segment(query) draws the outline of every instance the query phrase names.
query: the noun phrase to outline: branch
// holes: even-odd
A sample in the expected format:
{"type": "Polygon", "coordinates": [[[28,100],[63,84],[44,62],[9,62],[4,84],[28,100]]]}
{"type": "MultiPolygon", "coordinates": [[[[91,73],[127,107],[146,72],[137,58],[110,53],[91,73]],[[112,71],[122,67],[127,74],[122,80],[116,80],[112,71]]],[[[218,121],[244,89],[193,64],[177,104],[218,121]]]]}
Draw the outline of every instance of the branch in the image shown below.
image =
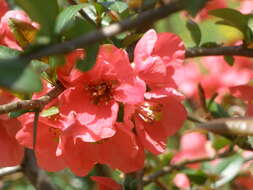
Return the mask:
{"type": "Polygon", "coordinates": [[[21,166],[24,174],[34,186],[37,190],[56,190],[56,187],[50,181],[50,179],[46,173],[42,170],[38,168],[34,154],[35,153],[31,150],[27,149],[25,151],[25,158],[21,166]]]}
{"type": "Polygon", "coordinates": [[[52,100],[60,95],[65,89],[65,88],[61,83],[57,83],[55,87],[49,92],[45,95],[37,99],[33,100],[25,100],[8,103],[9,104],[0,105],[0,114],[2,114],[14,111],[21,110],[29,110],[40,109],[52,100]]]}
{"type": "Polygon", "coordinates": [[[225,47],[220,47],[208,48],[204,48],[200,47],[190,48],[186,50],[185,55],[187,58],[205,56],[216,56],[220,55],[224,56],[240,56],[253,57],[253,49],[248,48],[241,46],[229,46],[225,47]]]}
{"type": "Polygon", "coordinates": [[[158,178],[163,176],[166,175],[174,170],[178,170],[184,168],[186,165],[196,163],[210,161],[220,158],[226,157],[226,156],[230,155],[231,151],[230,148],[229,150],[222,153],[216,155],[212,157],[202,158],[192,160],[188,160],[181,162],[180,163],[180,164],[175,165],[171,165],[163,167],[162,169],[152,174],[143,177],[143,181],[144,185],[148,185],[148,184],[153,182],[158,178]]]}
{"type": "Polygon", "coordinates": [[[167,16],[183,9],[183,5],[182,1],[176,0],[164,6],[143,12],[134,18],[130,18],[125,20],[108,26],[81,36],[77,38],[57,44],[48,46],[38,50],[36,50],[28,54],[12,59],[12,61],[19,61],[21,60],[26,62],[35,59],[52,55],[66,53],[74,50],[74,49],[86,47],[92,44],[96,43],[116,35],[125,31],[130,30],[143,25],[154,22],[167,16]]]}
{"type": "Polygon", "coordinates": [[[5,176],[13,174],[19,172],[21,172],[21,167],[19,166],[12,166],[14,167],[9,167],[1,168],[0,171],[0,178],[4,177],[5,176]]]}

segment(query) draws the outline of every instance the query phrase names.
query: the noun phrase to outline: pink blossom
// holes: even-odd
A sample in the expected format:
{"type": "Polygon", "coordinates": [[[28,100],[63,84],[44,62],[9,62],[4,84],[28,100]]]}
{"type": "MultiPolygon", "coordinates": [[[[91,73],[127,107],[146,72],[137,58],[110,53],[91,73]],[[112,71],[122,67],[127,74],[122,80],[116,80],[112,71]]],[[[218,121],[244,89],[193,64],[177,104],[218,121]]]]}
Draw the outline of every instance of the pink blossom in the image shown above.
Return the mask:
{"type": "Polygon", "coordinates": [[[203,87],[207,98],[210,98],[215,92],[219,93],[219,99],[225,94],[229,92],[229,87],[246,83],[252,78],[252,71],[251,73],[252,65],[250,59],[247,58],[235,57],[235,61],[233,66],[229,66],[222,57],[216,56],[209,56],[211,57],[202,58],[200,63],[194,60],[190,62],[183,65],[177,69],[174,76],[173,76],[175,80],[178,84],[180,89],[186,96],[191,97],[193,96],[196,97],[198,92],[197,88],[197,84],[201,84],[203,87]]]}
{"type": "Polygon", "coordinates": [[[78,77],[73,80],[74,76],[77,73],[71,71],[69,77],[62,77],[63,75],[59,71],[59,80],[64,81],[64,84],[68,83],[67,88],[60,97],[60,103],[62,106],[62,112],[66,115],[74,111],[78,120],[83,126],[84,134],[82,137],[83,141],[88,142],[93,142],[108,138],[115,134],[114,124],[117,118],[119,102],[133,104],[143,101],[144,96],[145,86],[144,82],[137,78],[130,65],[126,52],[111,45],[102,45],[100,48],[95,66],[90,71],[81,73],[78,77]]]}
{"type": "Polygon", "coordinates": [[[183,173],[180,173],[176,174],[176,175],[173,180],[173,182],[176,186],[182,190],[189,189],[190,187],[190,181],[188,177],[184,174],[183,173]]]}
{"type": "MultiPolygon", "coordinates": [[[[21,127],[21,123],[15,118],[11,119],[7,116],[9,115],[3,114],[5,115],[0,115],[0,146],[1,150],[0,163],[0,167],[4,167],[18,165],[22,161],[24,152],[22,147],[20,146],[15,138],[15,136],[17,132],[21,127]]],[[[0,90],[0,105],[5,104],[9,102],[14,100],[14,97],[9,93],[2,90],[0,90]]]]}
{"type": "Polygon", "coordinates": [[[29,24],[35,28],[37,28],[39,27],[37,23],[31,21],[31,20],[25,12],[20,10],[11,10],[7,12],[6,13],[1,19],[0,26],[0,41],[2,45],[5,45],[11,48],[19,50],[22,50],[19,43],[18,43],[14,34],[12,30],[9,25],[9,20],[11,19],[15,19],[23,22],[29,24]]]}
{"type": "Polygon", "coordinates": [[[115,169],[117,168],[126,173],[135,171],[140,169],[144,167],[144,153],[135,138],[134,134],[127,129],[123,124],[116,123],[115,126],[116,133],[114,136],[95,142],[84,142],[81,137],[80,139],[77,134],[81,131],[83,135],[83,127],[77,120],[74,124],[65,130],[57,151],[57,154],[63,157],[66,162],[68,166],[76,175],[81,176],[87,175],[87,174],[92,168],[96,163],[106,164],[115,169]]]}
{"type": "Polygon", "coordinates": [[[154,154],[158,154],[164,152],[166,145],[167,138],[172,135],[181,128],[186,118],[186,112],[183,106],[178,99],[174,95],[168,96],[159,97],[155,94],[151,93],[145,93],[145,100],[143,103],[136,105],[125,105],[125,122],[130,126],[134,127],[137,133],[137,137],[145,148],[154,154]]]}
{"type": "Polygon", "coordinates": [[[253,10],[253,1],[251,0],[241,0],[240,4],[239,11],[244,14],[251,14],[253,10]]]}
{"type": "Polygon", "coordinates": [[[140,78],[145,81],[149,88],[153,89],[156,88],[163,88],[167,87],[171,88],[175,88],[177,87],[172,77],[174,73],[174,66],[181,65],[184,59],[184,53],[185,51],[182,40],[176,35],[168,32],[156,34],[156,31],[152,30],[147,31],[143,36],[138,42],[135,48],[134,53],[134,68],[140,78]]]}
{"type": "Polygon", "coordinates": [[[253,106],[252,102],[253,98],[253,87],[249,85],[237,85],[239,86],[234,86],[230,88],[230,91],[232,95],[243,100],[248,104],[247,107],[246,115],[249,116],[253,116],[253,106]]]}
{"type": "MultiPolygon", "coordinates": [[[[172,164],[174,164],[187,160],[189,160],[201,158],[205,158],[213,155],[214,153],[213,149],[209,147],[208,146],[208,142],[205,135],[195,132],[193,133],[188,133],[182,136],[180,140],[180,148],[179,152],[175,154],[175,155],[171,161],[172,164]]],[[[191,165],[194,167],[195,167],[195,165],[191,165]]]]}
{"type": "Polygon", "coordinates": [[[7,0],[0,0],[0,20],[4,14],[8,11],[9,7],[6,1],[7,0]]]}

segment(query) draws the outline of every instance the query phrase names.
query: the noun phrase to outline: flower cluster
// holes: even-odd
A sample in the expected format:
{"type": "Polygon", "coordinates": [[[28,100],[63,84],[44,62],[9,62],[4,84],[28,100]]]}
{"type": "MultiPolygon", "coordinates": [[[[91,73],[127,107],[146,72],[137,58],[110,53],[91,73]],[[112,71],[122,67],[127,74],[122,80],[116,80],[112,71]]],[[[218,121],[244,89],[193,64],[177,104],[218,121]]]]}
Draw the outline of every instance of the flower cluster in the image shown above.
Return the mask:
{"type": "MultiPolygon", "coordinates": [[[[39,166],[48,171],[57,171],[69,167],[77,176],[84,176],[98,163],[108,165],[112,168],[117,168],[124,172],[132,172],[143,168],[145,156],[144,151],[145,149],[155,154],[160,154],[165,150],[167,138],[181,128],[186,118],[186,112],[181,102],[183,97],[177,91],[177,85],[173,78],[174,72],[174,65],[182,64],[184,57],[184,47],[180,37],[170,33],[162,33],[158,34],[153,30],[148,30],[138,42],[134,51],[134,62],[130,63],[128,56],[125,50],[116,47],[110,44],[105,44],[100,46],[95,65],[90,71],[82,72],[75,68],[77,59],[85,59],[85,51],[79,48],[65,56],[66,64],[56,70],[58,79],[66,88],[62,94],[47,105],[40,113],[36,134],[36,143],[34,147],[34,114],[29,112],[15,119],[8,119],[6,115],[0,118],[1,141],[0,145],[9,150],[17,149],[14,156],[6,150],[6,158],[0,161],[0,166],[8,166],[17,164],[21,161],[24,147],[34,149],[39,166]]],[[[13,34],[8,21],[13,18],[37,28],[37,24],[32,22],[23,11],[7,11],[1,19],[1,44],[21,51],[23,47],[13,34]]],[[[44,81],[43,91],[33,95],[33,98],[37,98],[50,90],[52,86],[44,81]]],[[[1,100],[5,96],[1,93],[1,100]]]]}

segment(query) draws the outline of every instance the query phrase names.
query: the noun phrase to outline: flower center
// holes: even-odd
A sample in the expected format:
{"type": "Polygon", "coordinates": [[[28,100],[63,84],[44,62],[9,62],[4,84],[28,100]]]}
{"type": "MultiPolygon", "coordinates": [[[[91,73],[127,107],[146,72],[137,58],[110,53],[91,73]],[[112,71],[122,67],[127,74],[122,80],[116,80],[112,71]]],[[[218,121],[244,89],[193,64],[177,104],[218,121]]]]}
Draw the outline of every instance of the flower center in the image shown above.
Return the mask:
{"type": "Polygon", "coordinates": [[[162,118],[162,104],[157,103],[153,102],[149,102],[145,101],[144,103],[137,108],[136,112],[137,114],[144,122],[151,123],[160,121],[162,118]]]}
{"type": "Polygon", "coordinates": [[[114,99],[113,98],[113,91],[117,84],[117,81],[103,81],[98,84],[91,84],[87,85],[86,89],[87,89],[92,99],[92,102],[95,104],[99,104],[103,103],[107,105],[109,104],[110,100],[114,99]]]}

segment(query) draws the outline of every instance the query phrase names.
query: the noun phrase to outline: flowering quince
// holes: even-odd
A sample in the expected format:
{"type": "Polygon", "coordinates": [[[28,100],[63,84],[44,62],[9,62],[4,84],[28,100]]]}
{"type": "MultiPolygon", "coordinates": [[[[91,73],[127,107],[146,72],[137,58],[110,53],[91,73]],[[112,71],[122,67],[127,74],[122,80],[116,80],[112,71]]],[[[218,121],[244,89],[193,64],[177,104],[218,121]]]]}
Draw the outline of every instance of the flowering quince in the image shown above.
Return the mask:
{"type": "Polygon", "coordinates": [[[152,29],[147,31],[143,36],[138,42],[135,48],[134,53],[134,68],[140,78],[145,81],[149,88],[153,89],[160,88],[175,88],[177,87],[175,82],[171,76],[174,74],[174,66],[181,65],[184,59],[185,48],[184,48],[182,40],[176,35],[171,33],[162,33],[158,34],[152,29]]]}
{"type": "Polygon", "coordinates": [[[9,25],[9,23],[10,19],[14,19],[22,22],[28,24],[36,29],[39,27],[37,23],[31,21],[31,20],[25,12],[20,10],[11,10],[7,12],[6,12],[1,19],[0,26],[0,43],[11,48],[19,50],[23,50],[21,46],[16,39],[14,33],[9,25]]]}
{"type": "MultiPolygon", "coordinates": [[[[200,133],[194,132],[192,133],[188,133],[182,136],[180,140],[180,151],[177,153],[175,155],[171,161],[172,164],[176,164],[186,160],[196,159],[200,158],[204,158],[208,157],[213,156],[214,152],[214,151],[210,146],[205,135],[200,133]]],[[[194,167],[197,165],[192,165],[190,166],[194,167]]]]}
{"type": "MultiPolygon", "coordinates": [[[[44,110],[47,110],[53,107],[58,108],[59,112],[49,116],[43,115],[44,112],[42,111],[39,118],[38,123],[36,134],[35,154],[38,162],[38,165],[42,168],[48,171],[57,171],[65,168],[66,166],[64,161],[62,157],[56,156],[56,152],[60,139],[62,133],[65,128],[73,123],[74,118],[70,115],[67,117],[60,112],[60,108],[59,104],[58,99],[55,99],[47,105],[44,110]]],[[[22,128],[18,132],[16,135],[16,138],[21,145],[28,148],[33,149],[34,139],[34,125],[33,127],[34,119],[34,113],[26,113],[18,118],[22,124],[22,128]]],[[[52,89],[51,85],[43,81],[43,88],[42,92],[37,93],[33,95],[33,98],[38,98],[43,95],[51,89],[52,89]]]]}
{"type": "Polygon", "coordinates": [[[253,2],[250,0],[240,0],[240,4],[239,11],[244,14],[251,14],[253,10],[253,2]]]}
{"type": "Polygon", "coordinates": [[[133,105],[125,104],[125,114],[124,119],[128,126],[136,131],[137,137],[143,146],[154,154],[159,154],[165,150],[167,138],[172,135],[182,126],[184,121],[186,118],[186,112],[183,106],[180,102],[180,98],[176,92],[176,84],[172,78],[174,70],[174,65],[180,64],[183,60],[184,48],[181,40],[175,34],[166,33],[156,34],[155,30],[150,30],[144,34],[137,44],[134,53],[134,69],[140,78],[146,82],[147,87],[151,89],[151,91],[145,93],[143,102],[133,105]]]}
{"type": "Polygon", "coordinates": [[[247,58],[235,57],[235,62],[233,66],[229,66],[222,57],[218,56],[212,56],[201,59],[201,63],[197,63],[192,61],[178,68],[175,73],[174,78],[177,83],[180,84],[180,89],[186,96],[191,97],[197,97],[197,84],[201,83],[205,91],[206,97],[209,98],[216,92],[219,93],[219,98],[222,98],[225,94],[229,92],[229,88],[233,86],[247,83],[251,79],[253,74],[251,71],[252,67],[251,60],[247,58]]]}
{"type": "Polygon", "coordinates": [[[178,173],[173,179],[173,183],[179,188],[182,190],[185,190],[190,188],[190,181],[188,177],[183,173],[178,173]]]}
{"type": "Polygon", "coordinates": [[[115,123],[116,134],[109,138],[107,138],[97,142],[84,142],[82,138],[78,138],[75,134],[84,129],[77,119],[76,122],[66,130],[64,132],[57,151],[57,155],[63,156],[68,166],[76,175],[82,176],[86,175],[92,168],[96,163],[107,164],[112,168],[116,168],[126,173],[132,172],[140,169],[144,167],[144,153],[142,148],[138,144],[133,133],[126,128],[123,124],[119,123],[115,123]]]}
{"type": "MultiPolygon", "coordinates": [[[[22,147],[20,146],[15,138],[15,136],[17,132],[21,127],[21,123],[15,118],[11,119],[5,114],[6,115],[0,115],[0,146],[1,150],[0,163],[0,167],[4,167],[18,165],[22,161],[24,152],[22,147]]],[[[8,103],[14,100],[14,97],[9,93],[2,90],[0,90],[0,105],[8,103]]]]}
{"type": "Polygon", "coordinates": [[[4,0],[0,0],[0,19],[1,19],[3,15],[7,12],[9,8],[7,2],[4,0]]]}
{"type": "Polygon", "coordinates": [[[236,97],[243,100],[248,104],[247,107],[246,116],[253,116],[253,106],[252,102],[253,98],[253,86],[247,85],[239,85],[237,86],[231,87],[230,90],[231,94],[236,97]]]}
{"type": "Polygon", "coordinates": [[[77,120],[83,125],[83,132],[79,136],[85,142],[95,142],[113,136],[115,133],[114,124],[116,121],[118,112],[119,102],[133,104],[143,101],[145,89],[145,83],[141,80],[137,78],[130,65],[126,52],[111,45],[102,45],[100,48],[95,66],[89,72],[84,72],[77,78],[71,82],[73,78],[72,74],[77,72],[69,72],[69,79],[65,77],[62,79],[62,73],[63,69],[58,72],[60,81],[65,81],[66,89],[60,97],[60,103],[62,106],[62,110],[66,115],[73,110],[75,111],[77,120]],[[69,85],[66,85],[66,81],[68,81],[69,85]]]}
{"type": "Polygon", "coordinates": [[[91,176],[91,179],[97,183],[98,185],[99,190],[123,190],[123,187],[119,184],[117,183],[112,179],[108,177],[95,176],[91,176]]]}

